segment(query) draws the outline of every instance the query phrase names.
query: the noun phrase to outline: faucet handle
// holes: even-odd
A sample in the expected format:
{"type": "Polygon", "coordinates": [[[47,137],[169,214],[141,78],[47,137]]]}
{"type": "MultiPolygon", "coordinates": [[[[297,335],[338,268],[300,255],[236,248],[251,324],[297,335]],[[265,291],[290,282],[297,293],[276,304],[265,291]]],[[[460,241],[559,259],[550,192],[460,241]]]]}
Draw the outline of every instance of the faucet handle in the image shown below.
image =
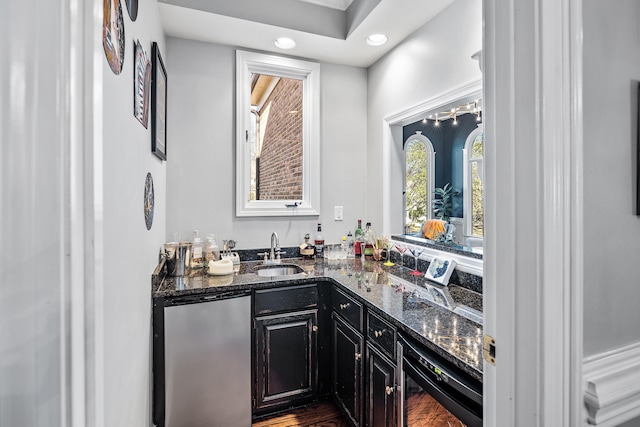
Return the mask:
{"type": "Polygon", "coordinates": [[[269,254],[268,252],[263,252],[261,253],[257,253],[257,256],[263,256],[264,258],[265,263],[267,260],[267,258],[269,254]]]}
{"type": "Polygon", "coordinates": [[[285,254],[286,256],[286,251],[282,250],[278,248],[275,252],[276,256],[277,254],[277,259],[278,259],[282,258],[280,256],[281,254],[285,254]]]}

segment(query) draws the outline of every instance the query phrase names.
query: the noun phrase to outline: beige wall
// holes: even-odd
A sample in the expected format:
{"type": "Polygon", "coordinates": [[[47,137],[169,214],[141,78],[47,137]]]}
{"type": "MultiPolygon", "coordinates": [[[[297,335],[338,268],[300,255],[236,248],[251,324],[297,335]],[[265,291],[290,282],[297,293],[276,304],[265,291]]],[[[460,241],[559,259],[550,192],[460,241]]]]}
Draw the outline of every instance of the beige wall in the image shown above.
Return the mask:
{"type": "Polygon", "coordinates": [[[193,229],[198,229],[202,235],[215,232],[218,242],[232,238],[238,242],[237,249],[269,247],[271,234],[274,230],[279,234],[281,246],[296,246],[303,242],[305,233],[315,234],[318,222],[322,223],[326,243],[338,243],[342,235],[354,230],[358,217],[366,220],[367,214],[376,215],[366,211],[366,172],[367,116],[366,69],[325,63],[320,63],[320,135],[321,212],[319,217],[239,218],[235,217],[235,89],[235,49],[231,47],[170,37],[167,41],[168,51],[167,62],[171,64],[169,94],[168,133],[175,147],[167,164],[167,236],[173,236],[174,231],[190,238],[193,229]],[[344,206],[344,221],[333,221],[334,205],[344,206]]]}
{"type": "Polygon", "coordinates": [[[588,356],[634,343],[640,342],[640,262],[640,218],[636,216],[637,132],[638,111],[637,86],[640,78],[640,3],[634,0],[615,1],[615,7],[596,0],[583,0],[584,24],[584,224],[584,355],[588,356]]]}

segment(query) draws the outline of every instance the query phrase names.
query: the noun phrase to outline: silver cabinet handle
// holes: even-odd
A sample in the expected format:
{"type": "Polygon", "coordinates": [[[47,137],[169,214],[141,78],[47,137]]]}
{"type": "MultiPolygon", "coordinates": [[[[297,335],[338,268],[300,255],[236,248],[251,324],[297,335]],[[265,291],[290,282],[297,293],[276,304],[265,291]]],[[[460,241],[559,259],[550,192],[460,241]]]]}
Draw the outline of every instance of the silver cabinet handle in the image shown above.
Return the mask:
{"type": "Polygon", "coordinates": [[[350,303],[347,303],[343,304],[339,304],[339,308],[341,309],[345,309],[349,307],[350,305],[350,303]]]}
{"type": "Polygon", "coordinates": [[[384,330],[382,331],[374,331],[374,336],[377,338],[382,337],[382,336],[384,332],[384,330]]]}
{"type": "Polygon", "coordinates": [[[394,391],[394,387],[392,387],[386,386],[385,390],[387,395],[391,395],[393,392],[394,391]]]}
{"type": "Polygon", "coordinates": [[[318,327],[317,325],[313,325],[312,328],[313,331],[316,332],[318,331],[318,327]]]}
{"type": "Polygon", "coordinates": [[[358,361],[360,360],[362,355],[360,354],[362,353],[355,353],[355,360],[358,361]]]}

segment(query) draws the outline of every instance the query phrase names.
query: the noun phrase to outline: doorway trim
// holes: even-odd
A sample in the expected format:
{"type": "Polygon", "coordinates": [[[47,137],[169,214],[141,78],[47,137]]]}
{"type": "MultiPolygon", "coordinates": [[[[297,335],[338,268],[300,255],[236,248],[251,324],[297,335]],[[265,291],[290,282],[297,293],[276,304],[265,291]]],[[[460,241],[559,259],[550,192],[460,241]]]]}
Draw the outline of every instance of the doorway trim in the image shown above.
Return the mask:
{"type": "Polygon", "coordinates": [[[483,0],[484,29],[485,151],[486,170],[485,229],[484,332],[496,338],[496,367],[485,363],[484,376],[485,425],[557,425],[576,426],[584,424],[582,365],[583,190],[581,183],[583,161],[582,114],[582,0],[483,0]]]}

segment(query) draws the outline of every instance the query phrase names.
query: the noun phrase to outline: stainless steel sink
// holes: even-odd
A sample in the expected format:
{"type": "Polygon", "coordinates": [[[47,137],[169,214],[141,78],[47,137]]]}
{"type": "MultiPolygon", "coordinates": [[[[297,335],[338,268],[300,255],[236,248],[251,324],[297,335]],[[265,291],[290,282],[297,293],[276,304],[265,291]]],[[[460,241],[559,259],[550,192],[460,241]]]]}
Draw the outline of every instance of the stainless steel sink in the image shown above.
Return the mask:
{"type": "Polygon", "coordinates": [[[275,277],[295,275],[304,272],[303,268],[296,265],[267,265],[254,268],[257,275],[264,277],[275,277]]]}

